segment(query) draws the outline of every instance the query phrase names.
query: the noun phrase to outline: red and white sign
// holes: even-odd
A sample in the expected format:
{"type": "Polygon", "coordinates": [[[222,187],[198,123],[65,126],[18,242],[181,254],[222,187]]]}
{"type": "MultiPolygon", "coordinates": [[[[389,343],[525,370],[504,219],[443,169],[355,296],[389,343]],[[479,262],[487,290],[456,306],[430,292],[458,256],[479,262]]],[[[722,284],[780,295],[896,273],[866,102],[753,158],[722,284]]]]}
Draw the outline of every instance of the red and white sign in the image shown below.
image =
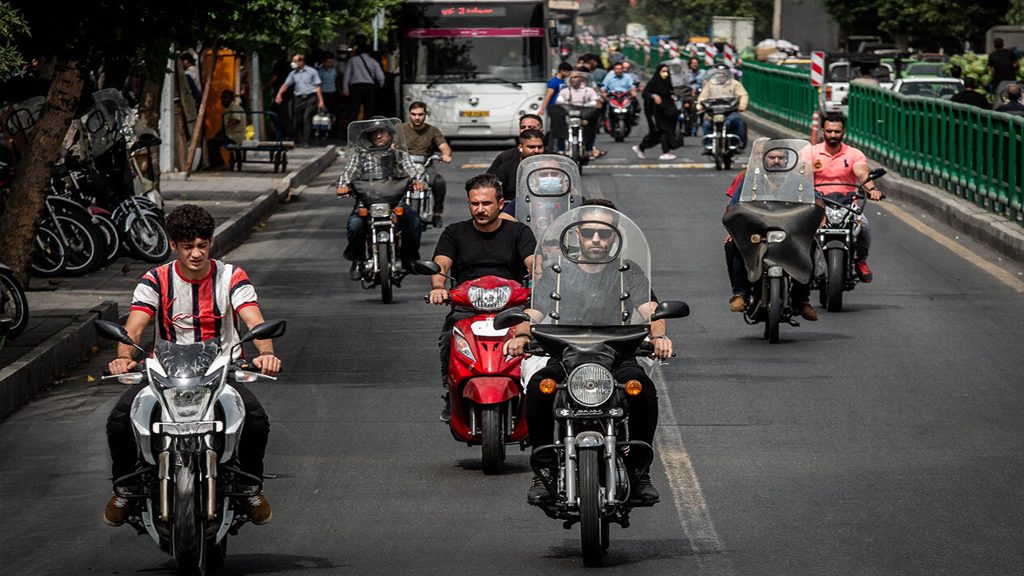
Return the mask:
{"type": "Polygon", "coordinates": [[[406,38],[440,38],[463,37],[471,38],[476,37],[503,37],[508,38],[531,37],[543,37],[545,32],[544,28],[474,28],[440,29],[417,28],[406,30],[406,38]]]}
{"type": "Polygon", "coordinates": [[[735,61],[736,57],[734,49],[729,43],[724,46],[723,59],[724,57],[724,63],[730,68],[735,68],[735,61]]]}
{"type": "Polygon", "coordinates": [[[822,86],[824,78],[824,64],[825,56],[824,52],[817,51],[811,53],[811,74],[810,72],[812,86],[822,86]]]}
{"type": "Polygon", "coordinates": [[[714,46],[710,45],[705,45],[704,56],[705,66],[709,68],[714,66],[714,62],[715,50],[714,46]]]}

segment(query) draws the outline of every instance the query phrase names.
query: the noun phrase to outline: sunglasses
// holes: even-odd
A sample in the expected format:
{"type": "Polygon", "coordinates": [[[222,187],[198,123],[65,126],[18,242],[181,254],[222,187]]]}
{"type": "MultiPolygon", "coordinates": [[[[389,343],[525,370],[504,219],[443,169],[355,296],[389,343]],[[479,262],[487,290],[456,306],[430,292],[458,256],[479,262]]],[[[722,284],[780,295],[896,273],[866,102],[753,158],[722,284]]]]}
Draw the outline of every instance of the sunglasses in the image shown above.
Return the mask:
{"type": "Polygon", "coordinates": [[[602,240],[607,240],[611,239],[615,232],[613,229],[607,228],[595,228],[579,228],[581,236],[586,239],[591,239],[595,234],[602,240]]]}

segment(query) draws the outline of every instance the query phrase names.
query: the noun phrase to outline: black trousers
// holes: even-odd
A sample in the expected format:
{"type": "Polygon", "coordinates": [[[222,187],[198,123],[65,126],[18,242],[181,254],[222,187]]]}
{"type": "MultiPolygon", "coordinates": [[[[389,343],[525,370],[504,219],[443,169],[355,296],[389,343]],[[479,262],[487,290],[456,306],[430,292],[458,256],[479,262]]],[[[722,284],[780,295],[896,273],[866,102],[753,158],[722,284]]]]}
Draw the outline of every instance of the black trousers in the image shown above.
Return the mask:
{"type": "Polygon", "coordinates": [[[369,119],[375,115],[375,105],[376,85],[371,83],[359,83],[349,85],[349,91],[350,107],[349,111],[351,120],[355,121],[359,119],[358,113],[361,105],[363,109],[363,119],[369,119]]]}
{"type": "MultiPolygon", "coordinates": [[[[109,415],[107,422],[107,438],[112,460],[112,473],[114,480],[135,471],[138,452],[130,419],[131,405],[138,393],[147,386],[146,381],[131,386],[124,392],[109,415]]],[[[269,419],[261,404],[253,393],[241,383],[232,383],[231,386],[237,390],[244,404],[246,413],[237,452],[240,469],[256,476],[263,476],[263,462],[270,431],[269,419]]]]}
{"type": "Polygon", "coordinates": [[[312,119],[317,110],[317,102],[316,93],[306,95],[298,96],[293,97],[292,119],[293,125],[293,134],[298,145],[304,145],[308,143],[312,132],[312,119]]]}
{"type": "MultiPolygon", "coordinates": [[[[433,212],[437,214],[443,214],[444,210],[444,202],[446,195],[447,183],[443,176],[435,171],[431,184],[431,192],[433,196],[433,212]]],[[[432,215],[420,215],[424,218],[428,218],[432,215]]]]}
{"type": "MultiPolygon", "coordinates": [[[[657,393],[654,383],[639,364],[632,362],[625,362],[612,372],[616,382],[625,382],[634,378],[642,383],[641,394],[628,398],[629,434],[631,440],[639,440],[652,445],[658,421],[658,402],[657,393]]],[[[565,381],[566,372],[557,361],[550,361],[548,365],[533,375],[527,387],[526,416],[531,444],[535,447],[554,443],[554,394],[544,394],[540,392],[539,385],[544,378],[552,378],[559,382],[565,381]]],[[[557,455],[549,449],[537,455],[541,465],[553,469],[557,466],[557,455]]],[[[637,472],[641,465],[627,457],[627,466],[631,472],[637,472]]]]}

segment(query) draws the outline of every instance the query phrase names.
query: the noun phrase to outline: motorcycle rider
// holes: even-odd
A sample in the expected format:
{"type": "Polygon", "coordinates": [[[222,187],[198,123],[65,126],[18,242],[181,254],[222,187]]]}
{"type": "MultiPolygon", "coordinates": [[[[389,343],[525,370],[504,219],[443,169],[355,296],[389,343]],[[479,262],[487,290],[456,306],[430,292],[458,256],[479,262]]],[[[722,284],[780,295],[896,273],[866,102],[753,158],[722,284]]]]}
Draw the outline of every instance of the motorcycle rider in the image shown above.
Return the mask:
{"type": "Polygon", "coordinates": [[[584,114],[587,122],[583,129],[584,151],[593,159],[603,156],[606,152],[593,148],[596,140],[598,124],[597,118],[603,103],[602,99],[595,89],[586,83],[586,79],[583,73],[574,70],[568,77],[568,84],[559,94],[556,101],[559,104],[566,104],[574,106],[581,106],[591,109],[584,114]]]}
{"type": "MultiPolygon", "coordinates": [[[[730,311],[741,312],[746,309],[747,298],[752,289],[742,257],[731,235],[727,233],[724,240],[727,267],[733,294],[729,302],[730,311]]],[[[790,300],[800,316],[809,321],[817,321],[817,312],[810,303],[810,285],[792,280],[790,288],[790,300]]],[[[763,158],[763,165],[767,170],[785,168],[788,158],[786,152],[780,149],[769,149],[763,158]]],[[[726,213],[738,203],[741,196],[745,172],[741,172],[734,180],[727,194],[730,199],[726,208],[726,213]]]]}
{"type": "MultiPolygon", "coordinates": [[[[439,151],[441,161],[448,165],[452,159],[452,150],[441,132],[436,126],[426,123],[427,109],[426,104],[421,101],[413,101],[408,108],[410,122],[402,124],[408,151],[410,155],[428,157],[439,151]]],[[[432,226],[441,227],[446,193],[446,180],[432,165],[428,170],[426,177],[431,186],[431,193],[433,197],[433,203],[432,226]]]]}
{"type": "MultiPolygon", "coordinates": [[[[845,117],[837,113],[832,113],[825,116],[822,122],[824,141],[812,146],[812,158],[815,184],[832,183],[848,183],[850,187],[824,186],[816,191],[821,194],[841,192],[848,196],[857,192],[856,184],[862,184],[870,200],[881,200],[882,195],[874,182],[866,182],[870,169],[865,155],[858,149],[844,143],[845,129],[845,117]]],[[[857,273],[862,282],[869,283],[873,280],[873,275],[867,263],[867,259],[871,243],[870,227],[866,214],[859,215],[862,226],[856,239],[855,256],[857,273]]]]}
{"type": "Polygon", "coordinates": [[[502,195],[504,199],[502,212],[515,217],[515,201],[517,181],[516,179],[519,163],[524,159],[544,152],[544,134],[538,130],[524,130],[519,137],[518,156],[508,156],[504,158],[497,158],[486,171],[499,179],[502,185],[502,195]]]}
{"type": "MultiPolygon", "coordinates": [[[[445,275],[452,275],[457,285],[483,276],[492,275],[521,282],[531,268],[536,242],[533,232],[525,224],[500,217],[503,206],[507,201],[503,196],[501,182],[495,175],[487,173],[473,177],[466,184],[466,188],[471,219],[448,225],[441,233],[432,259],[441,269],[441,273],[430,276],[431,290],[428,296],[429,302],[436,305],[447,304],[450,298],[445,282],[445,275]]],[[[446,388],[452,329],[457,321],[472,316],[476,312],[462,312],[452,309],[447,315],[439,338],[442,384],[446,388]]],[[[450,421],[450,400],[446,391],[441,417],[443,421],[450,421]]]]}
{"type": "MultiPolygon", "coordinates": [[[[337,182],[336,193],[338,197],[348,197],[352,192],[351,182],[362,179],[371,180],[404,176],[412,177],[414,190],[424,190],[422,167],[412,161],[408,152],[395,146],[394,140],[395,128],[387,118],[376,117],[359,136],[359,144],[353,148],[337,182]]],[[[405,270],[412,270],[412,262],[419,259],[419,251],[421,231],[418,213],[409,206],[404,204],[404,210],[397,223],[403,238],[400,257],[405,270]]],[[[355,205],[347,221],[347,236],[348,242],[343,255],[352,262],[349,273],[352,280],[360,280],[359,264],[364,256],[364,250],[366,229],[363,218],[359,216],[355,205]]]]}
{"type": "Polygon", "coordinates": [[[612,65],[611,72],[606,75],[602,83],[602,92],[606,100],[611,93],[629,92],[631,96],[632,115],[635,117],[638,112],[637,106],[639,97],[636,78],[631,74],[626,72],[622,60],[612,65]]]}
{"type": "MultiPolygon", "coordinates": [[[[739,148],[743,150],[746,146],[747,134],[747,127],[740,114],[746,110],[749,100],[749,95],[739,80],[735,79],[730,68],[723,64],[716,66],[714,70],[707,73],[703,81],[703,87],[698,98],[698,109],[703,109],[703,102],[709,99],[730,98],[739,98],[738,110],[731,113],[725,118],[727,133],[739,135],[739,148]]],[[[702,126],[703,134],[708,136],[712,131],[712,120],[709,115],[705,115],[705,119],[702,126]]]]}
{"type": "MultiPolygon", "coordinates": [[[[520,135],[527,130],[537,130],[544,134],[543,120],[540,115],[527,113],[521,116],[518,125],[520,135]]],[[[503,151],[496,156],[487,172],[494,173],[494,169],[504,163],[518,158],[522,155],[519,144],[503,151]]]]}
{"type": "MultiPolygon", "coordinates": [[[[635,264],[626,275],[626,286],[619,288],[621,280],[618,267],[605,263],[612,247],[616,222],[607,211],[591,209],[591,213],[580,218],[587,224],[576,229],[583,260],[595,262],[571,269],[589,275],[608,275],[615,294],[640,294],[647,290],[630,287],[644,282],[645,274],[635,264]]],[[[658,417],[657,393],[653,381],[636,361],[630,360],[622,363],[613,373],[616,381],[624,382],[634,378],[642,383],[642,393],[629,399],[629,435],[631,439],[643,441],[653,446],[658,417]]],[[[548,377],[562,383],[567,373],[557,360],[551,359],[547,365],[532,376],[527,388],[526,414],[531,444],[536,447],[554,443],[554,396],[540,392],[540,382],[548,377]]],[[[637,487],[633,497],[647,504],[657,503],[659,496],[650,479],[649,471],[632,464],[627,455],[626,464],[632,475],[632,484],[637,487]]],[[[654,346],[654,356],[663,360],[672,355],[672,342],[666,334],[666,322],[661,319],[650,323],[651,340],[654,346]]],[[[515,338],[508,340],[505,346],[506,353],[513,356],[523,355],[525,346],[531,339],[530,322],[525,322],[515,327],[515,338]]],[[[542,505],[551,502],[551,495],[540,476],[535,476],[527,496],[528,504],[542,505]]],[[[551,451],[545,451],[530,459],[540,463],[541,473],[548,478],[552,477],[557,466],[556,457],[551,451]]],[[[634,307],[644,318],[648,318],[656,306],[656,299],[652,292],[652,302],[635,303],[634,307]]],[[[600,206],[615,209],[615,204],[603,199],[591,199],[584,202],[581,210],[586,210],[586,206],[600,206]]],[[[562,318],[563,323],[587,325],[587,318],[572,319],[562,318]]],[[[539,322],[543,317],[543,311],[527,309],[534,321],[539,322]]],[[[545,286],[543,277],[535,289],[546,292],[554,288],[545,286]]]]}
{"type": "MultiPolygon", "coordinates": [[[[166,218],[165,226],[176,257],[171,263],[160,265],[144,274],[135,289],[129,314],[125,326],[129,336],[138,343],[149,324],[156,318],[160,338],[182,344],[218,339],[222,348],[229,348],[240,340],[236,326],[239,318],[249,329],[264,321],[256,293],[243,268],[210,258],[215,222],[209,213],[196,205],[184,204],[174,209],[166,218]]],[[[108,417],[107,434],[112,463],[112,475],[115,480],[134,471],[137,451],[130,415],[134,398],[149,384],[145,379],[123,393],[108,417]]],[[[269,420],[262,406],[253,393],[241,383],[231,382],[244,402],[246,414],[238,453],[240,468],[255,476],[262,476],[264,455],[269,433],[269,420]]],[[[254,340],[259,353],[251,362],[264,374],[273,375],[281,370],[281,361],[275,354],[272,340],[254,340]]],[[[119,527],[127,520],[131,505],[129,500],[115,494],[109,499],[104,512],[104,523],[119,527]]],[[[246,513],[254,524],[260,525],[271,521],[272,511],[266,496],[260,494],[244,500],[246,513]]],[[[106,367],[112,375],[128,373],[139,364],[133,359],[135,348],[119,342],[116,357],[106,367]]]]}

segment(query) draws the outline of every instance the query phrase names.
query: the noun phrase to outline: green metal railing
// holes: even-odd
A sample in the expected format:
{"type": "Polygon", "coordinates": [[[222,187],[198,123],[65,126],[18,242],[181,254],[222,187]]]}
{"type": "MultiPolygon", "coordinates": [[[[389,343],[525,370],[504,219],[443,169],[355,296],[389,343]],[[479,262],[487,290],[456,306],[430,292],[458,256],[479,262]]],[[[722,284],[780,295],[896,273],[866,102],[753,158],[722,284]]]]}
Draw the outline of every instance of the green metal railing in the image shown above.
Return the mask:
{"type": "Polygon", "coordinates": [[[811,86],[809,72],[789,69],[776,65],[753,62],[744,62],[742,66],[742,82],[750,96],[750,109],[763,117],[805,134],[810,134],[813,113],[819,109],[819,95],[818,88],[811,86]]]}
{"type": "Polygon", "coordinates": [[[946,190],[1021,224],[1024,195],[1024,118],[934,98],[904,96],[892,91],[865,85],[850,84],[847,133],[849,142],[859,147],[870,157],[897,170],[899,174],[946,190]]]}

